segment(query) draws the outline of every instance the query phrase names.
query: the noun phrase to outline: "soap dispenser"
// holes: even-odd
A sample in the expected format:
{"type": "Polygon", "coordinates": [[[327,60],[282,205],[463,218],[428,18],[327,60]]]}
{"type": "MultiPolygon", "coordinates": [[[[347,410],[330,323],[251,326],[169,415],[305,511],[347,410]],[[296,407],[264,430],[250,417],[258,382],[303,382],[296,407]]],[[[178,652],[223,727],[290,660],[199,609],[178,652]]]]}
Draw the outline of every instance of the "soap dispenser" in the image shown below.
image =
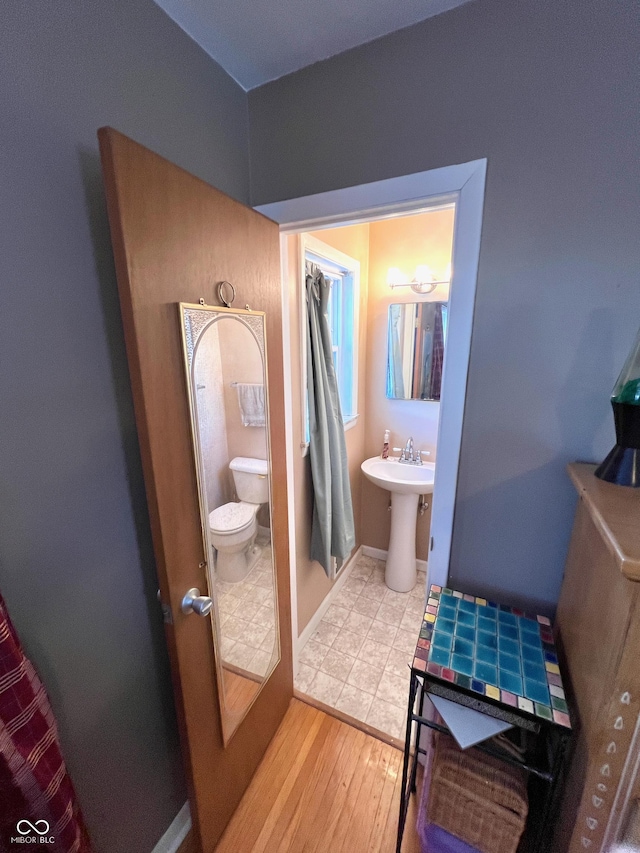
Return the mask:
{"type": "Polygon", "coordinates": [[[381,458],[387,459],[389,455],[389,446],[390,432],[389,430],[385,430],[381,455],[381,458]]]}

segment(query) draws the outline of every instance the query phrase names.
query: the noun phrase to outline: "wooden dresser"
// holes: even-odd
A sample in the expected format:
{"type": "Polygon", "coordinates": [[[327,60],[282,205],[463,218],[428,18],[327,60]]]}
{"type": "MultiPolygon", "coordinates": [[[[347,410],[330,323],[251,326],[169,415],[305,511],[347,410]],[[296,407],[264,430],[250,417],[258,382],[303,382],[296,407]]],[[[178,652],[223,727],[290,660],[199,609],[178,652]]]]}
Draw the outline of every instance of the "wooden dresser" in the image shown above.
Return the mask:
{"type": "MultiPolygon", "coordinates": [[[[580,727],[565,786],[565,792],[553,853],[610,853],[623,840],[629,842],[640,825],[640,702],[640,490],[616,486],[597,479],[593,473],[596,466],[576,463],[568,467],[579,498],[556,620],[557,640],[565,659],[580,727]]],[[[631,849],[640,851],[640,842],[631,849]]]]}

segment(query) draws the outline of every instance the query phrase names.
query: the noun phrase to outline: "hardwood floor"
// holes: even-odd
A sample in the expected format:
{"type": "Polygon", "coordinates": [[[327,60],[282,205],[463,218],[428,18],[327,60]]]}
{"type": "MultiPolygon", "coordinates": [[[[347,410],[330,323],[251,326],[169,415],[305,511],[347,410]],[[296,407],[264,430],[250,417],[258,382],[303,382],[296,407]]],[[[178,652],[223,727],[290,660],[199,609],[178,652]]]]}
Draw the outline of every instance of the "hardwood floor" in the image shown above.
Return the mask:
{"type": "MultiPolygon", "coordinates": [[[[294,698],[250,785],[218,845],[216,853],[367,853],[393,853],[395,848],[402,770],[402,753],[397,749],[294,698]]],[[[402,849],[403,853],[421,853],[415,827],[415,798],[412,798],[402,849]]]]}
{"type": "Polygon", "coordinates": [[[223,666],[223,676],[225,695],[225,711],[228,716],[229,729],[233,730],[243,717],[261,687],[262,679],[250,678],[223,666]]]}

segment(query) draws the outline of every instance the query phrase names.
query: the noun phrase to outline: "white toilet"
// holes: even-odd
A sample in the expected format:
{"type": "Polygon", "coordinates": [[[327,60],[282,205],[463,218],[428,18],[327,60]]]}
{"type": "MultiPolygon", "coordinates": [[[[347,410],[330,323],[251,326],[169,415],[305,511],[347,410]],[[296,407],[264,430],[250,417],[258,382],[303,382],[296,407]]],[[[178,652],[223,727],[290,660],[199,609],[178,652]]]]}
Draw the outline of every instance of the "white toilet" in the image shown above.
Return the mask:
{"type": "Polygon", "coordinates": [[[254,551],[253,546],[257,531],[257,513],[261,505],[269,501],[268,465],[266,460],[244,457],[234,457],[229,466],[233,475],[236,491],[239,501],[225,504],[212,511],[209,515],[209,523],[212,546],[217,550],[216,565],[217,576],[223,581],[233,583],[242,581],[246,576],[259,556],[259,549],[254,551]]]}

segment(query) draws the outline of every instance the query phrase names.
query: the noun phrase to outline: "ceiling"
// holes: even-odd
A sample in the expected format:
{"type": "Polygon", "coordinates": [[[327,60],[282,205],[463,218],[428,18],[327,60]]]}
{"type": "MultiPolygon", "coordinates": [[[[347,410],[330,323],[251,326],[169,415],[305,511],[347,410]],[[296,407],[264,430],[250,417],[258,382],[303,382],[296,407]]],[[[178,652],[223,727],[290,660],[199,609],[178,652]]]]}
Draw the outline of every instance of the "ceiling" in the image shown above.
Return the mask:
{"type": "Polygon", "coordinates": [[[154,0],[160,7],[246,90],[250,89],[314,63],[463,4],[470,0],[337,0],[220,0],[154,0]]]}

